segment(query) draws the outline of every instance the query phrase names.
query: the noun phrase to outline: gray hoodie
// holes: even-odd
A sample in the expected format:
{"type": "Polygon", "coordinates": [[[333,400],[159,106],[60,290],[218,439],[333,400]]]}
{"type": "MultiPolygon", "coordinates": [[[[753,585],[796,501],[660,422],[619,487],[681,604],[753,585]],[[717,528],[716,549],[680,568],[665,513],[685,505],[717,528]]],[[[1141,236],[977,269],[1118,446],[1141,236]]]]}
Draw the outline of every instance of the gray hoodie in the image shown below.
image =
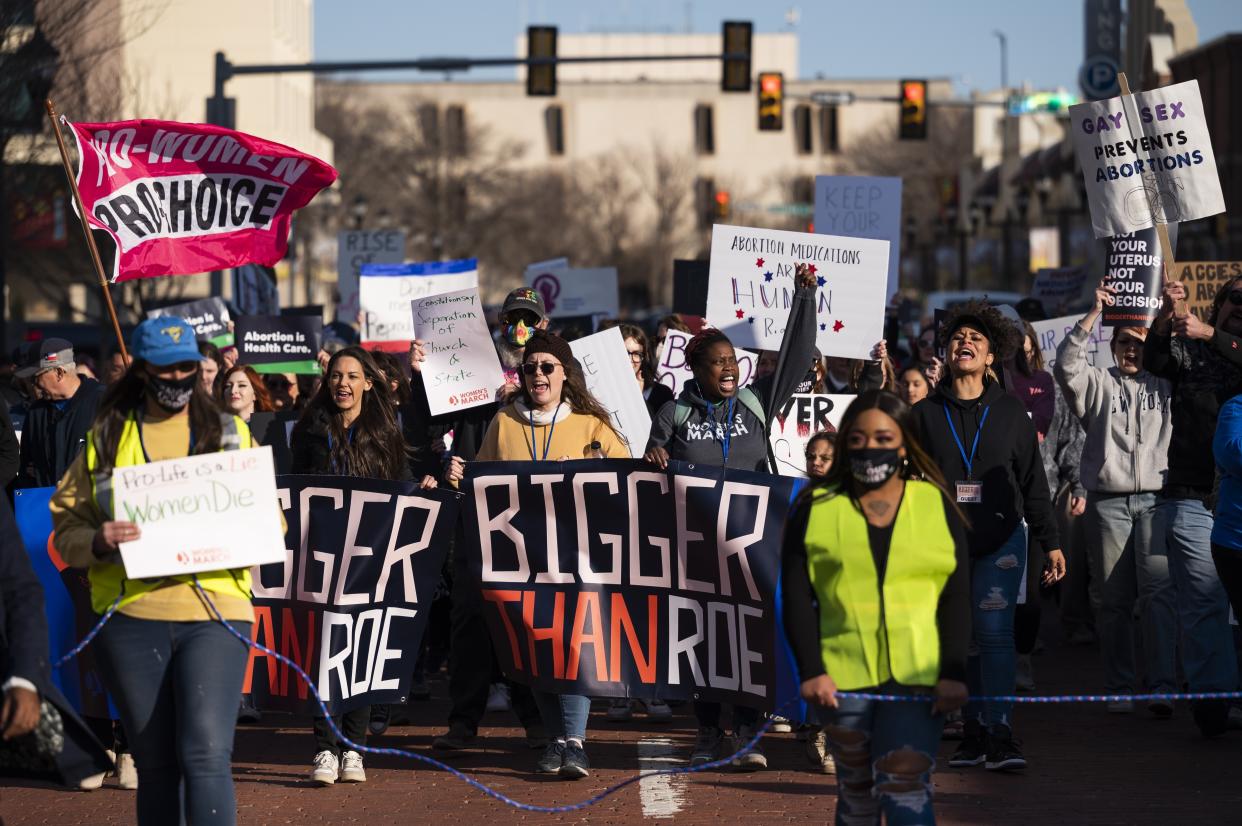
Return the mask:
{"type": "Polygon", "coordinates": [[[1119,494],[1160,491],[1163,487],[1168,465],[1168,447],[1173,432],[1169,408],[1173,389],[1168,381],[1142,370],[1133,376],[1124,376],[1117,367],[1103,368],[1090,366],[1086,356],[1090,333],[1076,324],[1058,349],[1054,373],[1065,394],[1072,413],[1080,419],[1087,434],[1082,454],[1081,483],[1089,492],[1119,494]]]}

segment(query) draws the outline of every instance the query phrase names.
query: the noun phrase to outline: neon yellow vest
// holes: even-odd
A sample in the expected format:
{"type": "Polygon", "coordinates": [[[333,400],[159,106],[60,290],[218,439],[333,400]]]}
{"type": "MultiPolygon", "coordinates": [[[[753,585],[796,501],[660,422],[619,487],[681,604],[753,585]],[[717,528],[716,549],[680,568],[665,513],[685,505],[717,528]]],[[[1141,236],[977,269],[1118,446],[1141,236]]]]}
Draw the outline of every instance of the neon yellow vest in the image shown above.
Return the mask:
{"type": "MultiPolygon", "coordinates": [[[[134,580],[126,578],[123,565],[96,561],[88,571],[93,609],[102,615],[123,592],[120,607],[130,603],[171,579],[178,582],[193,583],[193,576],[178,576],[161,579],[134,580]]],[[[97,473],[98,457],[93,429],[87,435],[85,447],[86,467],[91,479],[93,499],[108,520],[114,519],[111,473],[97,473]]],[[[197,577],[200,585],[208,591],[251,599],[251,578],[249,568],[199,573],[197,577]]],[[[125,422],[117,446],[115,468],[147,464],[136,420],[132,412],[125,422]]],[[[250,432],[244,421],[237,417],[222,414],[221,451],[252,447],[250,432]]]]}
{"type": "Polygon", "coordinates": [[[840,690],[854,690],[878,686],[891,679],[903,685],[934,686],[940,675],[940,643],[936,615],[941,592],[956,566],[955,545],[947,523],[941,491],[929,483],[909,480],[895,521],[882,589],[872,555],[865,518],[847,496],[837,495],[812,503],[805,541],[810,579],[819,603],[821,649],[824,667],[840,690]]]}

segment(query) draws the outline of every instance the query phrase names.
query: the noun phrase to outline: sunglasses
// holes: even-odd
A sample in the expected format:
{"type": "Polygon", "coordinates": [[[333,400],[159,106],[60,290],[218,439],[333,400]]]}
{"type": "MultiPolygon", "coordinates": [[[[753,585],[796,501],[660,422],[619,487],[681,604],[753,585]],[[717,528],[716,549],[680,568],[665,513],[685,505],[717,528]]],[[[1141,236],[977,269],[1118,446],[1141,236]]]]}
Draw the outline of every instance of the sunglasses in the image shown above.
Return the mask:
{"type": "Polygon", "coordinates": [[[522,371],[525,376],[534,376],[537,370],[545,376],[549,376],[561,365],[550,362],[540,362],[538,363],[526,363],[522,365],[522,371]]]}
{"type": "Polygon", "coordinates": [[[1230,304],[1237,306],[1242,306],[1242,290],[1232,290],[1227,295],[1227,299],[1230,304]]]}

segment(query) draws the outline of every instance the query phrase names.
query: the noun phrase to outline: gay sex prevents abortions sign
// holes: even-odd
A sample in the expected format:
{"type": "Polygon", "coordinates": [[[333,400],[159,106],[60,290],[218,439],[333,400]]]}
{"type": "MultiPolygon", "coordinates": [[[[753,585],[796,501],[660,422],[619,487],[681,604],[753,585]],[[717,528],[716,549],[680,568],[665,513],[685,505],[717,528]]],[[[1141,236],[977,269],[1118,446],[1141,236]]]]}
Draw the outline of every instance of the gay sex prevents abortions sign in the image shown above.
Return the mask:
{"type": "Polygon", "coordinates": [[[633,460],[584,460],[553,463],[469,463],[463,484],[468,568],[481,590],[483,609],[503,671],[509,677],[542,690],[602,697],[701,698],[772,710],[777,693],[779,634],[775,599],[783,525],[796,484],[789,478],[671,462],[667,473],[633,460]]]}
{"type": "Polygon", "coordinates": [[[232,450],[116,468],[111,478],[115,517],[139,525],[141,538],[120,545],[120,552],[128,579],[173,576],[243,567],[281,560],[284,554],[276,491],[272,451],[270,447],[232,450]]]}
{"type": "Polygon", "coordinates": [[[116,245],[112,281],[220,270],[251,263],[273,266],[285,256],[293,212],[309,203],[317,192],[335,182],[337,171],[319,159],[274,142],[218,126],[153,120],[135,120],[111,123],[68,123],[77,143],[79,160],[77,178],[89,225],[110,235],[116,245]]]}
{"type": "MultiPolygon", "coordinates": [[[[251,631],[255,641],[296,661],[310,676],[332,715],[374,703],[405,702],[432,600],[451,539],[459,495],[448,491],[422,491],[411,483],[349,477],[292,475],[275,479],[288,528],[280,559],[253,571],[255,622],[251,631]]],[[[304,683],[284,664],[252,648],[243,691],[253,693],[257,707],[312,715],[319,710],[304,683]]]]}
{"type": "Polygon", "coordinates": [[[1076,154],[1083,171],[1094,233],[1097,238],[1126,234],[1159,223],[1174,223],[1208,217],[1226,210],[1197,80],[1192,80],[1142,93],[1072,106],[1069,111],[1076,154]]]}
{"type": "Polygon", "coordinates": [[[413,300],[427,296],[478,287],[477,258],[446,261],[403,264],[362,264],[359,282],[359,298],[362,316],[361,343],[365,348],[396,352],[405,351],[415,337],[411,304],[413,300]]]}
{"type": "Polygon", "coordinates": [[[867,359],[874,345],[883,338],[890,244],[886,241],[723,225],[713,227],[706,321],[722,330],[735,346],[779,351],[795,290],[795,265],[807,264],[816,280],[815,303],[818,347],[823,355],[867,359]]]}
{"type": "Polygon", "coordinates": [[[488,329],[477,288],[473,288],[414,299],[412,305],[414,337],[426,342],[426,358],[420,375],[425,387],[429,408],[432,416],[493,402],[498,388],[505,384],[504,373],[488,329]]]}

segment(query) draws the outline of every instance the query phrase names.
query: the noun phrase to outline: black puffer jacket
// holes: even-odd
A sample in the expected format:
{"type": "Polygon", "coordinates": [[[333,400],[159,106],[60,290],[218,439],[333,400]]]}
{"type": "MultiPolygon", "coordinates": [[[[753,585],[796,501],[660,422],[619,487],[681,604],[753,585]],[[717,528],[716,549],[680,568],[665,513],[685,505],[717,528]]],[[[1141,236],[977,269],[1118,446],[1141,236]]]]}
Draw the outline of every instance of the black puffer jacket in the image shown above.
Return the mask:
{"type": "MultiPolygon", "coordinates": [[[[337,475],[354,475],[333,466],[329,435],[329,421],[327,415],[318,407],[308,409],[294,427],[291,436],[291,463],[290,472],[296,474],[337,475]]],[[[394,481],[415,481],[408,461],[401,464],[402,474],[394,481]]]]}

